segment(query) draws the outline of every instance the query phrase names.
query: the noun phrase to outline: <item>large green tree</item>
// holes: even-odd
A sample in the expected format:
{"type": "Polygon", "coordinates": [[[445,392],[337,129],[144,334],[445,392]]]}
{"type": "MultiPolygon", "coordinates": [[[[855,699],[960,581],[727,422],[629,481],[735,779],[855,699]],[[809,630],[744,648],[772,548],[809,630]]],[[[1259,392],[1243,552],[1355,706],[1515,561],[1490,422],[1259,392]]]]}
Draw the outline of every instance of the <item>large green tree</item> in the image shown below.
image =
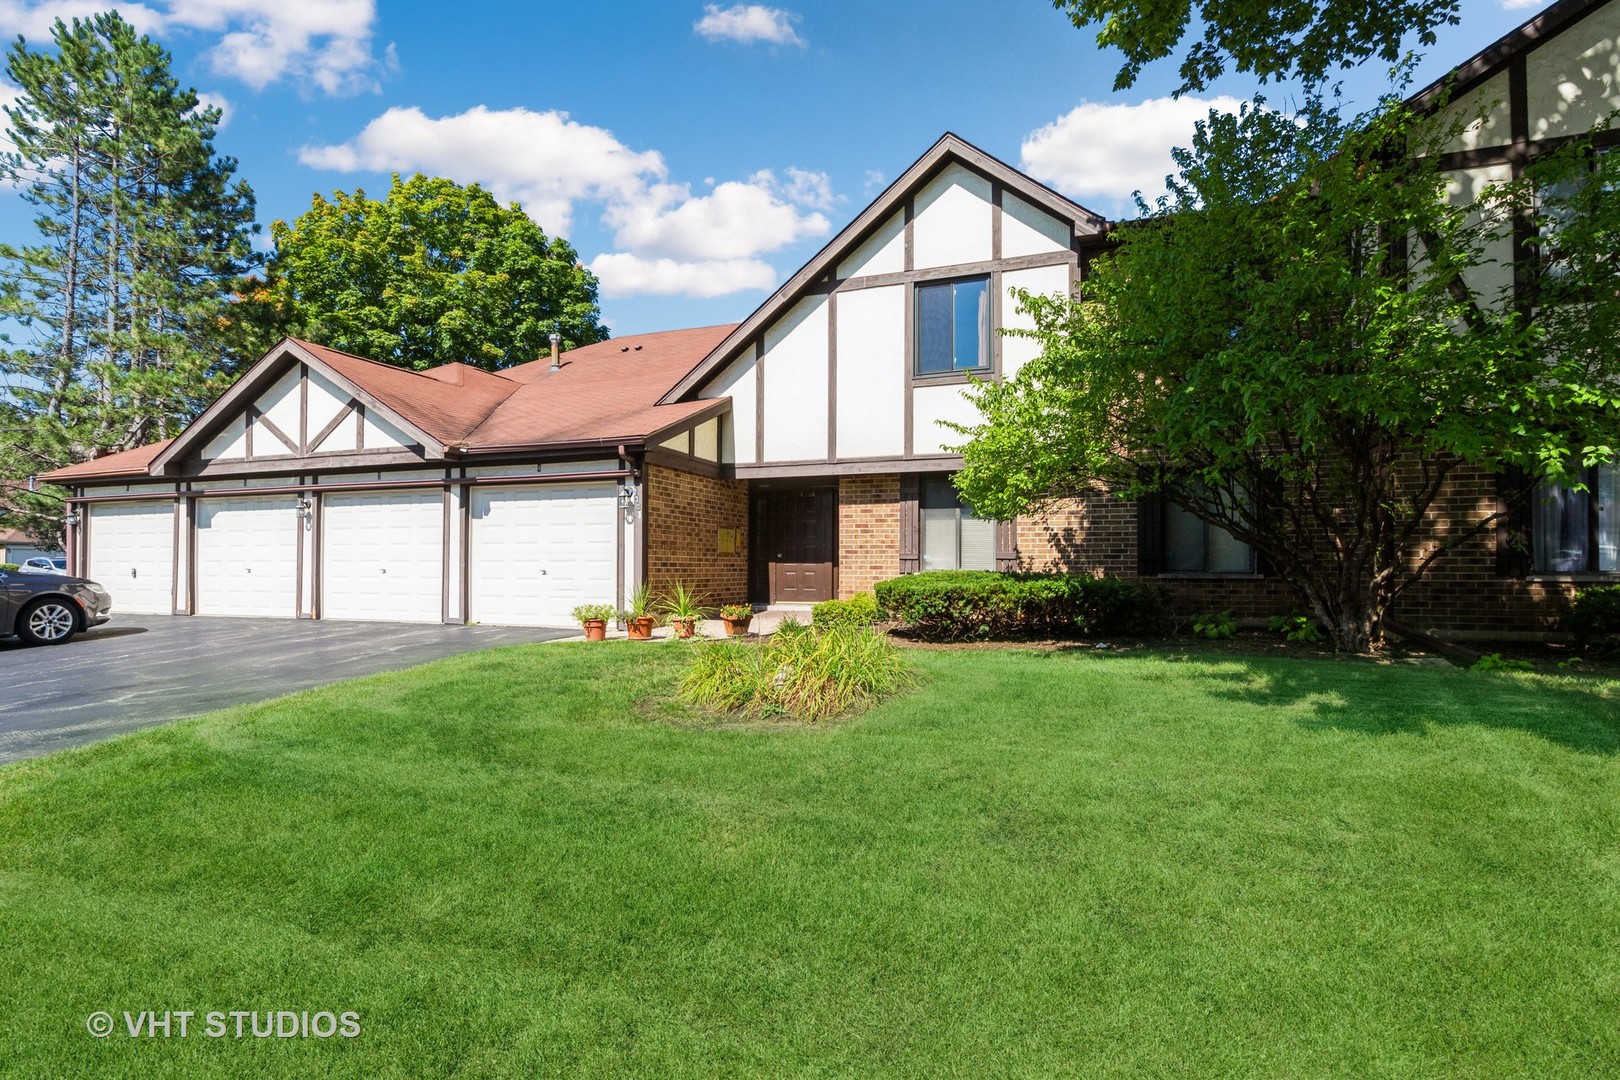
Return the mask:
{"type": "Polygon", "coordinates": [[[172,435],[222,389],[243,359],[232,306],[243,276],[257,261],[250,246],[255,204],[249,187],[234,178],[236,161],[215,155],[213,143],[220,115],[174,78],[169,54],[114,13],[54,25],[49,49],[34,49],[20,37],[8,51],[6,73],[21,91],[6,111],[14,149],[0,156],[0,177],[16,186],[36,212],[32,243],[0,245],[0,313],[18,326],[0,357],[0,478],[7,517],[48,542],[56,531],[61,506],[50,495],[28,492],[26,477],[99,453],[121,450],[172,435]]]}
{"type": "Polygon", "coordinates": [[[975,507],[1000,518],[1105,487],[1125,498],[1160,493],[1251,545],[1282,579],[1296,587],[1341,648],[1360,651],[1378,643],[1392,607],[1444,554],[1496,524],[1492,514],[1437,524],[1438,498],[1460,469],[1517,469],[1552,480],[1572,480],[1574,467],[1608,459],[1620,405],[1620,308],[1613,240],[1620,235],[1620,170],[1613,155],[1591,155],[1577,146],[1534,165],[1525,180],[1466,193],[1450,190],[1437,151],[1458,129],[1413,116],[1398,102],[1349,120],[1316,98],[1293,117],[1254,107],[1237,116],[1212,114],[1177,158],[1181,177],[1143,219],[1119,228],[1117,249],[1093,264],[1081,298],[1026,297],[1043,353],[1009,381],[977,390],[985,421],[971,430],[959,486],[975,507]],[[1535,257],[1507,266],[1514,220],[1536,228],[1535,257]]]}
{"type": "Polygon", "coordinates": [[[1098,27],[1097,44],[1119,50],[1126,60],[1116,78],[1115,90],[1133,86],[1145,64],[1171,56],[1192,31],[1201,34],[1186,45],[1179,66],[1180,93],[1205,89],[1231,66],[1262,81],[1294,77],[1314,85],[1336,72],[1376,56],[1394,65],[1409,44],[1433,45],[1437,27],[1457,23],[1461,0],[1396,0],[1378,5],[1360,0],[1052,0],[1078,28],[1098,27]]]}
{"type": "Polygon", "coordinates": [[[371,358],[420,370],[455,360],[494,370],[540,357],[548,348],[549,333],[559,331],[567,348],[607,339],[608,333],[600,323],[596,280],[564,239],[548,237],[516,204],[503,206],[482,187],[417,175],[403,181],[396,174],[386,199],[372,200],[361,190],[314,198],[310,209],[290,225],[278,220],[271,226],[277,249],[269,269],[268,291],[280,328],[292,334],[371,358]]]}

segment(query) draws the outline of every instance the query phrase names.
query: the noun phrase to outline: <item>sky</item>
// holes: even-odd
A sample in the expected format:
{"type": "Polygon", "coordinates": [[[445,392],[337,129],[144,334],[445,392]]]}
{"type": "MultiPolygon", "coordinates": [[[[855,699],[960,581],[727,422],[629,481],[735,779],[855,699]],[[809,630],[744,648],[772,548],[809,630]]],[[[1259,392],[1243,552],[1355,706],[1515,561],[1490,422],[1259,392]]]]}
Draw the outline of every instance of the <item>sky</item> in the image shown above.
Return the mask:
{"type": "MultiPolygon", "coordinates": [[[[1111,218],[1129,214],[1133,190],[1161,193],[1172,146],[1188,143],[1194,121],[1213,107],[1229,109],[1262,88],[1247,78],[1228,77],[1200,96],[1171,100],[1176,62],[1151,65],[1130,91],[1111,90],[1120,62],[1045,0],[789,1],[782,6],[675,0],[468,0],[454,5],[413,0],[143,0],[118,10],[173,53],[176,74],[226,113],[215,144],[256,192],[259,222],[296,219],[316,193],[361,188],[380,198],[393,172],[421,172],[484,185],[503,200],[516,201],[550,234],[568,239],[600,280],[603,321],[618,335],[742,320],[947,130],[1111,218]]],[[[1463,0],[1461,25],[1445,29],[1418,69],[1418,86],[1435,78],[1547,6],[1537,0],[1463,0]]],[[[89,0],[0,0],[0,35],[47,46],[52,18],[86,15],[107,6],[89,0]]],[[[29,240],[29,212],[16,196],[0,194],[0,241],[29,240]]],[[[1374,63],[1346,80],[1352,95],[1370,103],[1387,83],[1374,63]]],[[[1267,91],[1286,106],[1287,87],[1267,91]]]]}

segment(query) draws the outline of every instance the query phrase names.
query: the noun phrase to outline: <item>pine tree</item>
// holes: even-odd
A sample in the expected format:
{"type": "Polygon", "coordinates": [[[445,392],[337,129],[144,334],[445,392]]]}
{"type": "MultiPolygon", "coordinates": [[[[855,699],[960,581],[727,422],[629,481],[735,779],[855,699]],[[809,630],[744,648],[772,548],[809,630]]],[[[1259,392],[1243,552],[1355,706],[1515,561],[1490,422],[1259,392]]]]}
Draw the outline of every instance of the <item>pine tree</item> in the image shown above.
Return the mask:
{"type": "Polygon", "coordinates": [[[244,274],[258,262],[251,246],[255,200],[246,184],[234,179],[236,160],[215,156],[213,141],[221,115],[174,79],[168,53],[113,12],[53,26],[51,50],[33,50],[20,38],[7,53],[7,73],[23,92],[7,110],[14,149],[0,157],[0,172],[36,210],[37,241],[27,246],[0,245],[0,315],[16,320],[23,330],[0,357],[0,485],[0,514],[48,540],[61,513],[54,499],[26,493],[25,478],[85,457],[132,447],[173,435],[219,392],[244,359],[231,306],[244,274]]]}

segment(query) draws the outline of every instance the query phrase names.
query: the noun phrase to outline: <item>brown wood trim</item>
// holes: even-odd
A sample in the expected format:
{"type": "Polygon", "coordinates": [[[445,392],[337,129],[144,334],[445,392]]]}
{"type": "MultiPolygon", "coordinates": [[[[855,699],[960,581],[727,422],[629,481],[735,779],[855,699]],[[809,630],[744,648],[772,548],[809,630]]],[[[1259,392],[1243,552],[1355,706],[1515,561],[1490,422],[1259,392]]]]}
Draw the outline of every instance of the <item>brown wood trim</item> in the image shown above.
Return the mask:
{"type": "Polygon", "coordinates": [[[711,478],[718,479],[724,475],[724,467],[718,463],[668,450],[655,448],[644,451],[643,458],[649,464],[711,478]]]}
{"type": "Polygon", "coordinates": [[[915,288],[909,287],[905,289],[903,304],[903,361],[906,378],[903,401],[903,438],[902,451],[905,458],[912,458],[914,451],[914,415],[913,382],[917,365],[916,319],[917,315],[915,288]]]}
{"type": "Polygon", "coordinates": [[[989,329],[990,340],[988,344],[990,355],[991,377],[997,381],[1003,376],[1002,351],[1002,329],[1004,325],[1003,313],[1005,289],[1001,270],[997,269],[991,272],[988,286],[991,292],[991,310],[990,315],[991,325],[989,329]]]}
{"type": "Polygon", "coordinates": [[[317,453],[317,449],[328,437],[334,433],[344,420],[349,418],[358,406],[357,402],[351,399],[309,442],[305,451],[306,455],[317,453]]]}
{"type": "Polygon", "coordinates": [[[653,446],[681,430],[683,426],[690,432],[693,428],[730,410],[729,398],[714,399],[713,404],[648,434],[643,441],[647,446],[653,446]]]}
{"type": "Polygon", "coordinates": [[[1442,171],[1456,171],[1498,165],[1525,164],[1577,141],[1589,141],[1594,147],[1603,148],[1620,145],[1620,127],[1603,130],[1517,143],[1509,143],[1488,147],[1450,152],[1440,156],[1439,167],[1442,171]]]}
{"type": "MultiPolygon", "coordinates": [[[[295,618],[307,618],[304,607],[304,585],[305,563],[304,520],[302,514],[295,512],[296,533],[295,576],[295,618]]],[[[304,481],[304,477],[300,474],[299,482],[302,487],[304,481]]]]}
{"type": "Polygon", "coordinates": [[[450,574],[451,566],[450,557],[452,533],[451,522],[453,507],[453,489],[454,469],[446,468],[442,497],[441,568],[441,623],[450,623],[450,574]]]}
{"type": "Polygon", "coordinates": [[[310,458],[279,457],[261,458],[254,462],[227,462],[211,463],[188,475],[188,479],[202,480],[237,477],[288,475],[303,469],[331,471],[349,468],[374,470],[391,466],[430,468],[443,463],[425,460],[411,451],[395,449],[370,451],[354,454],[335,454],[310,458]]]}
{"type": "Polygon", "coordinates": [[[827,300],[828,313],[827,322],[827,462],[835,461],[837,457],[837,411],[838,315],[837,294],[833,293],[827,300]]]}
{"type": "MultiPolygon", "coordinates": [[[[626,523],[623,518],[623,511],[615,504],[615,587],[616,593],[615,608],[622,611],[626,606],[626,581],[625,566],[626,548],[625,531],[626,523]]],[[[615,492],[615,502],[619,491],[627,489],[633,493],[635,480],[631,477],[627,477],[615,492]]],[[[630,462],[622,455],[618,460],[618,464],[621,469],[633,473],[630,462]]],[[[631,527],[639,513],[636,509],[632,509],[631,527]]]]}
{"type": "Polygon", "coordinates": [[[309,417],[308,393],[309,389],[309,375],[307,365],[299,364],[300,386],[299,454],[306,455],[310,452],[308,427],[309,417]]]}
{"type": "Polygon", "coordinates": [[[649,531],[647,527],[647,519],[650,508],[651,487],[648,467],[650,463],[643,454],[640,459],[635,478],[639,510],[634,521],[634,534],[632,540],[638,561],[633,579],[636,588],[649,580],[649,531]]]}
{"type": "Polygon", "coordinates": [[[909,196],[904,200],[903,211],[903,272],[910,272],[914,270],[915,266],[914,248],[915,244],[915,210],[914,199],[909,196]]]}
{"type": "MultiPolygon", "coordinates": [[[[1534,276],[1531,262],[1535,254],[1533,213],[1525,207],[1514,211],[1512,225],[1512,277],[1513,301],[1517,310],[1527,318],[1531,313],[1534,276]]],[[[1508,63],[1510,132],[1514,145],[1521,147],[1529,145],[1528,85],[1527,57],[1523,52],[1512,55],[1508,63]]],[[[1510,164],[1512,180],[1522,180],[1527,160],[1520,154],[1510,164]]]]}
{"type": "MultiPolygon", "coordinates": [[[[323,484],[314,483],[252,487],[228,487],[205,490],[188,490],[182,494],[187,499],[222,497],[246,497],[312,493],[317,492],[365,492],[404,489],[423,489],[437,487],[444,483],[443,478],[432,477],[421,479],[385,480],[323,484]]],[[[617,479],[627,474],[622,470],[595,470],[578,472],[521,474],[494,476],[466,477],[456,482],[465,486],[507,486],[578,482],[585,483],[617,479]]],[[[176,492],[162,491],[153,493],[96,495],[71,498],[67,502],[78,504],[175,498],[176,492]]],[[[827,463],[817,463],[824,470],[827,463]]]]}
{"type": "Polygon", "coordinates": [[[460,612],[462,624],[471,624],[470,597],[470,572],[471,568],[470,545],[472,494],[471,489],[466,486],[467,471],[464,466],[460,471],[461,486],[459,487],[461,544],[460,549],[460,589],[461,599],[460,612]]]}
{"type": "Polygon", "coordinates": [[[830,479],[842,476],[947,472],[959,470],[964,465],[961,455],[930,455],[925,457],[860,459],[828,463],[821,461],[778,463],[761,466],[735,466],[722,470],[722,478],[752,480],[822,477],[830,479]]]}
{"type": "Polygon", "coordinates": [[[321,489],[316,489],[314,493],[308,496],[311,500],[311,546],[314,564],[311,597],[310,617],[317,620],[324,617],[325,560],[324,555],[325,532],[324,527],[324,499],[321,495],[321,489]]]}
{"type": "Polygon", "coordinates": [[[356,423],[356,432],[355,447],[358,452],[365,449],[364,442],[366,406],[363,402],[356,402],[354,412],[356,423]]]}
{"type": "Polygon", "coordinates": [[[300,446],[296,443],[264,414],[256,411],[255,425],[261,425],[287,448],[290,455],[299,455],[301,451],[300,446]]]}
{"type": "Polygon", "coordinates": [[[900,574],[915,573],[920,569],[920,475],[910,474],[900,477],[898,508],[899,518],[899,556],[900,574]]]}
{"type": "Polygon", "coordinates": [[[254,458],[254,428],[258,413],[256,406],[250,404],[244,412],[244,448],[245,458],[251,462],[254,458]]]}
{"type": "Polygon", "coordinates": [[[764,428],[765,394],[764,386],[765,370],[765,352],[763,335],[755,343],[755,449],[754,462],[760,464],[764,463],[764,428]]]}
{"type": "Polygon", "coordinates": [[[174,491],[175,497],[172,517],[171,562],[171,615],[181,614],[179,609],[180,555],[180,542],[181,520],[186,502],[180,495],[183,487],[177,482],[174,491]]]}
{"type": "Polygon", "coordinates": [[[845,292],[904,284],[985,276],[999,270],[1010,271],[1076,263],[1078,257],[1075,251],[1061,250],[1003,259],[903,271],[845,279],[837,283],[834,292],[845,292]]]}
{"type": "MultiPolygon", "coordinates": [[[[1003,187],[998,181],[991,180],[991,259],[999,262],[1002,258],[1003,234],[1003,187]]],[[[1074,232],[1072,222],[1070,226],[1071,238],[1074,232]]]]}
{"type": "Polygon", "coordinates": [[[1444,99],[1453,101],[1477,87],[1499,71],[1510,58],[1523,54],[1604,6],[1606,0],[1561,0],[1463,62],[1446,74],[1407,99],[1409,108],[1422,112],[1436,108],[1444,99]]]}
{"type": "Polygon", "coordinates": [[[198,559],[199,525],[196,501],[190,496],[191,488],[188,484],[186,501],[188,509],[189,536],[187,546],[187,580],[188,610],[191,615],[196,615],[199,610],[198,583],[198,559]]]}

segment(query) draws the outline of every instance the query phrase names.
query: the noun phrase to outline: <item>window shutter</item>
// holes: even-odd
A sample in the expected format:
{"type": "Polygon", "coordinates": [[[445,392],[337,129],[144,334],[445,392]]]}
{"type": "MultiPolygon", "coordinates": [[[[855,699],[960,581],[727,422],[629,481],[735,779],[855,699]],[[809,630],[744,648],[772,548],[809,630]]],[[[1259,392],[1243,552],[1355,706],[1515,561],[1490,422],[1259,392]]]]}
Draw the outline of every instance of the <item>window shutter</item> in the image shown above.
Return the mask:
{"type": "Polygon", "coordinates": [[[1162,494],[1155,493],[1143,496],[1137,500],[1137,537],[1138,545],[1137,574],[1144,577],[1157,575],[1163,571],[1164,543],[1163,529],[1164,517],[1164,498],[1162,494]]]}
{"type": "Polygon", "coordinates": [[[1017,571],[1019,564],[1019,554],[1017,546],[1017,524],[1015,520],[997,522],[995,528],[995,557],[997,570],[1005,572],[1017,571]]]}
{"type": "Polygon", "coordinates": [[[1496,574],[1502,577],[1524,577],[1532,570],[1532,484],[1522,469],[1509,468],[1495,476],[1498,516],[1496,527],[1496,574]]]}
{"type": "Polygon", "coordinates": [[[916,474],[903,474],[900,479],[899,514],[899,551],[900,570],[901,574],[916,573],[920,567],[919,545],[920,515],[919,503],[920,481],[916,474]]]}

